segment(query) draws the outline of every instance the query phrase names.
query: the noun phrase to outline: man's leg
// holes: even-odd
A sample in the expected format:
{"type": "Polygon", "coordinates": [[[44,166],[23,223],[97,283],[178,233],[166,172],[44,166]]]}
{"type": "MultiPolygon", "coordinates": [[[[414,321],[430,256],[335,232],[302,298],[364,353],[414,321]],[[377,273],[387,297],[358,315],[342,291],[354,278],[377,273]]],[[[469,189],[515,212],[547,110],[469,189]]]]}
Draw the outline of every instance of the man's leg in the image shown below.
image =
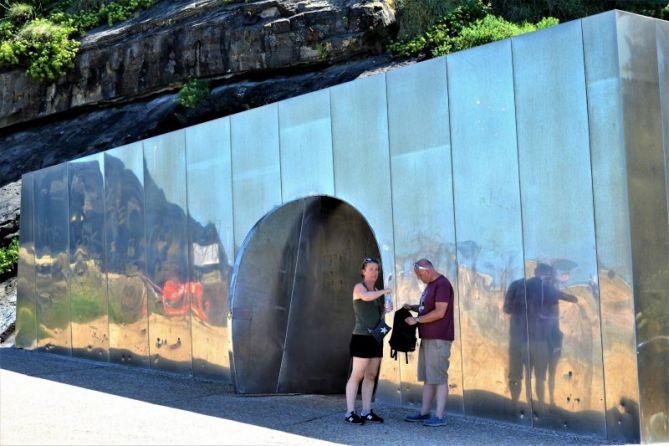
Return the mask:
{"type": "Polygon", "coordinates": [[[444,416],[447,401],[448,391],[448,384],[446,383],[444,384],[440,384],[436,385],[436,396],[437,400],[436,411],[435,415],[439,418],[443,418],[444,416]]]}
{"type": "Polygon", "coordinates": [[[436,391],[438,385],[429,384],[425,383],[423,389],[421,415],[428,414],[431,412],[432,404],[436,391]]]}

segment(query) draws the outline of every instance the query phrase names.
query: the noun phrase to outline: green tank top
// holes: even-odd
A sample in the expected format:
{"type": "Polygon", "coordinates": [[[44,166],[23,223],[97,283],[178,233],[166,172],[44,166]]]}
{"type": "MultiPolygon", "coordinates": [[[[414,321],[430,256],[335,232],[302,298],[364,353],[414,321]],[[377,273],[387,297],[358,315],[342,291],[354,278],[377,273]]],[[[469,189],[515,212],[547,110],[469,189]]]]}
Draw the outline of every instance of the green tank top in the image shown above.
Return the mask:
{"type": "MultiPolygon", "coordinates": [[[[383,314],[384,306],[384,297],[382,296],[372,301],[364,301],[360,299],[353,300],[353,307],[355,315],[355,326],[352,334],[363,335],[370,335],[367,329],[373,329],[378,323],[383,314]]],[[[368,290],[364,283],[362,283],[363,287],[368,290]]]]}

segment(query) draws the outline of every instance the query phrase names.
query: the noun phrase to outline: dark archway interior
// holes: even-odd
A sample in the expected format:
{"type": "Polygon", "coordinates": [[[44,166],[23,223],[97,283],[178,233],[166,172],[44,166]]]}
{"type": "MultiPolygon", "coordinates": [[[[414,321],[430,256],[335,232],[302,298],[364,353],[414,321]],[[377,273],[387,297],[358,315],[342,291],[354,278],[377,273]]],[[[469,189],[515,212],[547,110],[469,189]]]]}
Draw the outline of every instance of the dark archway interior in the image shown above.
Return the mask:
{"type": "Polygon", "coordinates": [[[351,300],[352,286],[360,280],[359,271],[361,260],[366,256],[379,257],[379,248],[369,225],[359,212],[343,201],[329,197],[320,196],[306,198],[289,203],[267,215],[251,230],[240,250],[233,277],[231,296],[233,357],[235,383],[238,393],[343,393],[350,364],[348,346],[354,322],[351,300]]]}

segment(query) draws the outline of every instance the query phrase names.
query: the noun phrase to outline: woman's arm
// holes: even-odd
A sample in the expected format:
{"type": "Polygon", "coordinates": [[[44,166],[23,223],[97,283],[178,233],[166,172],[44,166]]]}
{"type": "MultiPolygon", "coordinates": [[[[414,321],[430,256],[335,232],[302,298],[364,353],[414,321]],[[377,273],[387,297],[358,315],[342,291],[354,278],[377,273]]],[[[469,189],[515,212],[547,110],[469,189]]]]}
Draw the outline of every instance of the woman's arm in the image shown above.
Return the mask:
{"type": "Polygon", "coordinates": [[[391,294],[393,289],[387,288],[382,290],[372,291],[367,291],[364,286],[360,283],[355,285],[353,292],[353,299],[357,299],[365,301],[373,301],[386,294],[391,294]]]}

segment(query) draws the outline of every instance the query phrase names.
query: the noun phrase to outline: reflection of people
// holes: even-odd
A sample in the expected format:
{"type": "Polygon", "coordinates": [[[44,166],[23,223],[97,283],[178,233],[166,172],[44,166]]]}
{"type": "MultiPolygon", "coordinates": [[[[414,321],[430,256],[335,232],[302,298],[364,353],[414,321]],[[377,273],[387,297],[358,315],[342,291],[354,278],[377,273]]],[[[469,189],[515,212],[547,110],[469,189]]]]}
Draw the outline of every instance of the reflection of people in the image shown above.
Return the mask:
{"type": "Polygon", "coordinates": [[[435,270],[431,262],[426,259],[421,259],[414,264],[414,272],[419,279],[427,285],[421,296],[419,305],[404,304],[404,308],[419,312],[417,317],[408,317],[405,321],[410,325],[418,324],[419,334],[421,339],[418,363],[418,380],[424,381],[421,412],[404,417],[406,421],[415,422],[422,422],[427,426],[441,426],[446,425],[444,415],[448,393],[448,370],[450,362],[451,343],[454,339],[454,318],[453,314],[454,298],[453,288],[448,279],[435,270]],[[433,400],[436,394],[436,409],[435,416],[430,416],[433,400]]]}
{"type": "Polygon", "coordinates": [[[539,402],[545,403],[544,391],[547,372],[550,403],[554,404],[555,375],[558,361],[561,355],[563,334],[559,326],[559,300],[576,302],[576,297],[561,291],[556,287],[553,267],[540,262],[536,267],[534,277],[527,280],[519,280],[512,283],[505,296],[504,311],[510,315],[509,376],[509,383],[512,399],[517,402],[525,369],[525,379],[528,379],[530,370],[534,371],[536,397],[539,402]],[[528,339],[530,356],[528,365],[524,349],[528,339]]]}
{"type": "MultiPolygon", "coordinates": [[[[362,424],[366,421],[375,422],[383,422],[383,419],[374,413],[371,408],[371,403],[375,382],[383,352],[383,344],[379,342],[369,333],[368,329],[372,329],[377,326],[384,313],[384,295],[393,292],[390,288],[379,290],[374,287],[379,275],[379,260],[368,257],[363,260],[361,274],[363,281],[355,285],[353,289],[353,305],[355,316],[355,325],[350,344],[350,353],[352,357],[352,371],[346,386],[346,392],[347,412],[345,416],[345,421],[354,424],[362,424]],[[355,413],[355,402],[359,386],[362,381],[362,411],[360,416],[355,413]]],[[[392,304],[387,308],[392,312],[392,304]]]]}

